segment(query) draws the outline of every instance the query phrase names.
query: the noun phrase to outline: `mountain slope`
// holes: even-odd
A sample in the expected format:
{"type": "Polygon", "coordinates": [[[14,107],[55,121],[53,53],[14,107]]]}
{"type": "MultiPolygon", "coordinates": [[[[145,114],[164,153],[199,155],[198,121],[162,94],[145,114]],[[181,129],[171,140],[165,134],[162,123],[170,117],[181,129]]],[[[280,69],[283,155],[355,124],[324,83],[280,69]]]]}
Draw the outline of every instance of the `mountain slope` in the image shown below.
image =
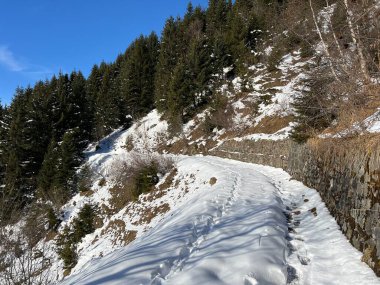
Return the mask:
{"type": "Polygon", "coordinates": [[[126,247],[100,259],[93,260],[61,284],[380,284],[379,280],[369,268],[360,261],[361,254],[352,247],[341,233],[335,221],[329,214],[316,191],[308,188],[298,182],[290,180],[290,176],[281,170],[212,157],[182,157],[178,164],[178,175],[183,177],[183,183],[188,186],[189,199],[177,207],[173,207],[160,223],[126,247]]]}

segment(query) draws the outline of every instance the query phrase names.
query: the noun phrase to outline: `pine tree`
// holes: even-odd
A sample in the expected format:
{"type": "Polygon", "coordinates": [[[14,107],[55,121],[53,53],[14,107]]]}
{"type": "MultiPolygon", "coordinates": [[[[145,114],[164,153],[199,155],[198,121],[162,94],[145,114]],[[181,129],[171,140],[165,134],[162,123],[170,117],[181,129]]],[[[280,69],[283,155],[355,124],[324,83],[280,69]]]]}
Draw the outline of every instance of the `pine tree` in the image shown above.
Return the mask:
{"type": "Polygon", "coordinates": [[[58,155],[58,146],[54,138],[53,138],[50,143],[48,148],[40,171],[38,177],[38,196],[48,199],[52,200],[51,196],[55,194],[53,192],[54,180],[57,175],[58,155]]]}
{"type": "Polygon", "coordinates": [[[145,114],[149,111],[153,109],[154,99],[154,82],[155,70],[157,62],[159,45],[157,36],[153,33],[148,37],[140,36],[130,47],[128,51],[128,56],[121,69],[120,78],[120,91],[125,98],[128,112],[133,117],[145,114]]]}
{"type": "Polygon", "coordinates": [[[161,38],[160,52],[157,65],[155,81],[155,97],[156,105],[157,109],[161,112],[165,112],[168,108],[168,98],[170,87],[170,83],[173,77],[173,72],[177,64],[177,62],[180,56],[179,42],[179,21],[171,17],[166,22],[161,38]]]}
{"type": "Polygon", "coordinates": [[[68,75],[60,73],[57,80],[56,91],[55,89],[56,95],[57,105],[55,110],[56,114],[57,121],[54,121],[53,130],[53,135],[58,141],[62,138],[66,130],[70,128],[70,117],[67,109],[69,96],[72,91],[71,86],[68,75]]]}
{"type": "MultiPolygon", "coordinates": [[[[0,181],[1,185],[4,185],[4,179],[7,160],[8,148],[8,141],[9,125],[10,121],[9,112],[7,107],[3,107],[0,103],[0,181]]],[[[0,194],[1,192],[3,190],[0,190],[0,194]]]]}
{"type": "Polygon", "coordinates": [[[96,125],[95,121],[96,103],[98,93],[100,89],[101,81],[101,75],[99,71],[99,67],[96,65],[94,65],[88,78],[86,81],[86,90],[87,106],[89,117],[89,125],[91,125],[91,139],[97,138],[96,137],[96,125]]]}
{"type": "Polygon", "coordinates": [[[207,11],[207,32],[210,37],[214,37],[222,34],[226,30],[227,16],[231,4],[230,2],[226,2],[226,0],[209,0],[209,3],[207,11]]]}
{"type": "Polygon", "coordinates": [[[74,189],[73,188],[75,180],[76,167],[78,167],[81,161],[80,152],[81,151],[80,144],[80,135],[79,137],[80,129],[68,130],[64,135],[58,151],[58,161],[57,170],[54,181],[55,187],[62,188],[66,191],[68,196],[74,189]]]}
{"type": "Polygon", "coordinates": [[[73,234],[72,241],[75,243],[80,242],[82,238],[88,234],[92,233],[95,229],[94,225],[95,211],[94,207],[90,204],[85,204],[81,209],[78,214],[78,217],[74,219],[73,234]]]}
{"type": "Polygon", "coordinates": [[[115,71],[115,67],[107,64],[103,62],[100,66],[98,70],[100,84],[95,101],[94,115],[95,121],[95,136],[98,140],[103,137],[121,124],[123,115],[122,116],[121,110],[123,110],[123,104],[120,103],[120,94],[118,89],[116,85],[115,71]]]}
{"type": "Polygon", "coordinates": [[[34,86],[27,111],[28,113],[28,119],[26,123],[25,129],[29,144],[27,151],[31,157],[30,160],[33,164],[32,175],[34,176],[38,173],[43,161],[46,150],[49,144],[52,130],[50,112],[47,97],[48,91],[48,87],[46,83],[40,81],[34,86]]]}
{"type": "Polygon", "coordinates": [[[183,124],[185,113],[186,107],[188,106],[191,99],[189,95],[191,91],[191,84],[192,82],[186,66],[185,62],[181,62],[177,64],[177,65],[173,73],[173,78],[170,83],[170,87],[168,95],[168,103],[169,123],[177,130],[179,126],[183,124]]]}
{"type": "Polygon", "coordinates": [[[31,129],[30,119],[28,111],[29,103],[32,92],[31,88],[24,89],[18,89],[10,107],[10,113],[11,121],[9,129],[8,144],[8,154],[5,175],[5,193],[18,201],[17,204],[23,205],[27,200],[26,195],[30,194],[33,189],[34,181],[32,176],[36,168],[36,163],[34,153],[31,149],[33,146],[30,135],[34,132],[39,132],[35,129],[31,129]]]}
{"type": "Polygon", "coordinates": [[[92,116],[90,104],[88,101],[88,98],[86,94],[86,80],[81,72],[73,72],[70,76],[70,80],[72,89],[72,93],[68,103],[68,115],[70,119],[69,129],[78,128],[81,130],[79,136],[79,147],[83,149],[89,142],[91,138],[93,126],[92,116]]]}

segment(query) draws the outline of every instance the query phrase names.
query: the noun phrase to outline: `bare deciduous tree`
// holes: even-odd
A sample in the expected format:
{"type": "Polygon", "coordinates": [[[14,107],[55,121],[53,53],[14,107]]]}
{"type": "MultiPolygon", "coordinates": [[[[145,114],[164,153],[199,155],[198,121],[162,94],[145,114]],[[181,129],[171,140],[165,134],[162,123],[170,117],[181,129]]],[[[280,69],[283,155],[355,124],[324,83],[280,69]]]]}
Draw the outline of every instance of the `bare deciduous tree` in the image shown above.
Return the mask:
{"type": "Polygon", "coordinates": [[[321,41],[325,55],[327,59],[329,66],[331,72],[334,77],[337,81],[340,81],[334,69],[332,60],[332,56],[330,55],[329,48],[328,44],[326,43],[324,39],[320,28],[318,24],[317,18],[314,10],[313,5],[311,0],[309,0],[309,4],[313,19],[316,30],[319,37],[321,41]]]}

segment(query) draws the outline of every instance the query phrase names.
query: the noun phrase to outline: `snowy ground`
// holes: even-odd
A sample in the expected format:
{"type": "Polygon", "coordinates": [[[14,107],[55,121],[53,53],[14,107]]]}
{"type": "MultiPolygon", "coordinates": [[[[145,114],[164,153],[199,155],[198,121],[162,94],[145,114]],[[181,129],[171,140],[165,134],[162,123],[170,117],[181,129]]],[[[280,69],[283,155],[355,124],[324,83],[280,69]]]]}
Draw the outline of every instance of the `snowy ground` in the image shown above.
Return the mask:
{"type": "Polygon", "coordinates": [[[180,159],[178,168],[179,175],[186,177],[183,182],[188,186],[189,199],[173,208],[160,223],[127,246],[99,259],[92,260],[62,284],[244,284],[279,284],[380,284],[380,281],[368,267],[360,261],[361,254],[350,245],[325,207],[317,192],[304,186],[299,182],[290,179],[288,174],[278,169],[211,157],[185,157],[180,159]]]}

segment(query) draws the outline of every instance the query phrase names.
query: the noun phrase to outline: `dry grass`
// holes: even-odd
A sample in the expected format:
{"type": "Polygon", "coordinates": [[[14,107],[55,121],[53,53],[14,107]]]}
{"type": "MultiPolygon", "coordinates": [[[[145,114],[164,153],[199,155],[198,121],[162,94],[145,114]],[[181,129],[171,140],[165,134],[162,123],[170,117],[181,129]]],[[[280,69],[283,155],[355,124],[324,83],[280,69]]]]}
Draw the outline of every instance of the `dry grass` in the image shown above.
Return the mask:
{"type": "Polygon", "coordinates": [[[372,152],[379,147],[380,141],[379,139],[380,135],[375,133],[375,134],[368,133],[363,135],[359,136],[350,137],[342,139],[336,138],[325,139],[319,138],[313,138],[308,140],[307,145],[311,149],[315,152],[320,154],[321,156],[325,156],[329,157],[333,154],[340,156],[345,156],[346,153],[352,151],[353,149],[362,150],[368,153],[372,152]]]}
{"type": "MultiPolygon", "coordinates": [[[[144,155],[139,155],[135,154],[130,161],[118,161],[112,166],[113,180],[117,183],[110,189],[111,199],[109,200],[111,207],[111,211],[115,213],[121,210],[129,203],[133,201],[136,201],[141,193],[139,183],[142,173],[145,173],[147,169],[155,170],[154,176],[158,173],[165,174],[172,171],[174,166],[174,162],[171,158],[162,156],[144,155]]],[[[155,189],[154,185],[159,181],[153,181],[154,177],[150,178],[146,177],[150,181],[143,190],[143,193],[150,192],[155,189]]]]}
{"type": "Polygon", "coordinates": [[[126,150],[129,152],[133,150],[134,148],[133,138],[132,136],[128,136],[126,139],[125,146],[126,150]]]}
{"type": "Polygon", "coordinates": [[[122,209],[130,202],[134,200],[135,200],[133,194],[133,190],[130,185],[126,184],[118,184],[110,189],[109,191],[111,195],[111,197],[109,200],[109,202],[112,208],[108,210],[110,210],[111,214],[112,212],[113,214],[118,212],[122,209]]]}
{"type": "Polygon", "coordinates": [[[258,125],[254,126],[251,127],[245,130],[244,131],[242,135],[246,135],[256,133],[260,133],[271,134],[276,132],[288,126],[290,122],[294,121],[294,117],[292,116],[281,117],[277,116],[273,116],[271,117],[266,117],[261,120],[258,125]]]}
{"type": "Polygon", "coordinates": [[[86,190],[88,191],[84,191],[80,192],[80,196],[90,197],[91,196],[94,194],[94,191],[90,190],[86,190]]]}
{"type": "Polygon", "coordinates": [[[378,95],[380,92],[380,87],[368,86],[366,91],[364,91],[355,95],[355,98],[351,98],[341,104],[338,113],[338,119],[335,125],[330,127],[323,132],[335,134],[346,131],[352,129],[353,125],[360,128],[355,131],[350,135],[356,135],[361,132],[365,130],[365,126],[361,124],[364,120],[376,112],[380,106],[380,99],[378,95]],[[375,98],[373,94],[378,94],[375,98]]]}
{"type": "Polygon", "coordinates": [[[119,219],[117,219],[109,222],[106,228],[102,230],[101,234],[102,236],[106,234],[107,233],[112,233],[115,238],[113,241],[113,244],[116,245],[116,244],[125,246],[134,240],[135,240],[137,232],[136,231],[132,231],[126,230],[126,226],[124,221],[119,219]]]}
{"type": "Polygon", "coordinates": [[[167,212],[171,209],[170,208],[169,204],[165,203],[157,207],[151,208],[146,208],[142,211],[140,213],[140,220],[133,223],[135,225],[149,224],[152,220],[154,218],[159,214],[162,214],[167,212]]]}
{"type": "Polygon", "coordinates": [[[168,152],[174,154],[185,154],[189,155],[200,154],[207,154],[209,149],[213,148],[218,143],[208,138],[204,138],[210,136],[205,134],[201,127],[198,127],[193,131],[197,133],[190,134],[193,136],[190,140],[183,138],[175,142],[174,144],[170,145],[161,146],[159,150],[160,153],[168,152]],[[206,144],[200,143],[194,143],[194,138],[196,140],[200,139],[206,144]]]}
{"type": "Polygon", "coordinates": [[[173,184],[175,176],[178,174],[178,170],[179,169],[175,168],[174,169],[173,168],[167,177],[166,177],[164,182],[163,182],[159,185],[158,190],[162,192],[163,191],[167,189],[173,184]]]}
{"type": "Polygon", "coordinates": [[[55,231],[50,231],[46,234],[45,239],[46,242],[53,240],[57,237],[58,233],[55,231]]]}

